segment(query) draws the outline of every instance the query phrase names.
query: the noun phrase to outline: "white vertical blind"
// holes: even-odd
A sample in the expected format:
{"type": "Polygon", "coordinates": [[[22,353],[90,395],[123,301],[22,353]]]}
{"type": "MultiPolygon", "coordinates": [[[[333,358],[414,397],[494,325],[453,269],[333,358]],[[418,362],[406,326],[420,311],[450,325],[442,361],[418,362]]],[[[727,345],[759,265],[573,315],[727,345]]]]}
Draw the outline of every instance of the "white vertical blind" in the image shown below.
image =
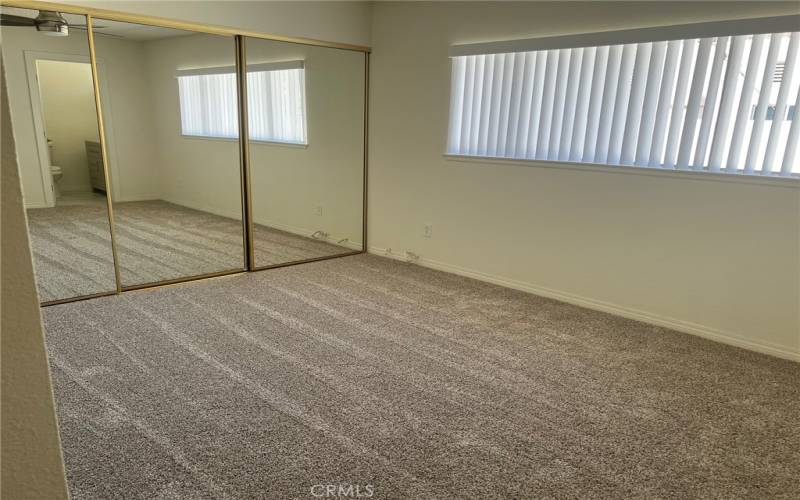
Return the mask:
{"type": "MultiPolygon", "coordinates": [[[[792,167],[798,162],[798,148],[800,140],[800,119],[794,118],[792,122],[788,136],[786,148],[781,171],[781,175],[789,175],[792,171],[792,167]]],[[[800,111],[800,88],[796,95],[794,108],[796,117],[799,109],[800,111]]]]}
{"type": "MultiPolygon", "coordinates": [[[[285,63],[254,65],[252,71],[248,67],[248,121],[251,140],[305,144],[307,140],[304,71],[301,61],[285,63]]],[[[182,135],[227,138],[237,138],[239,134],[236,77],[232,68],[208,68],[199,70],[182,70],[177,73],[181,119],[182,135]]],[[[461,132],[459,127],[450,130],[461,132]]]]}
{"type": "Polygon", "coordinates": [[[708,165],[710,171],[718,171],[721,167],[723,152],[726,147],[727,135],[732,121],[731,117],[738,84],[740,80],[741,63],[745,41],[745,37],[733,37],[723,88],[717,124],[714,133],[708,165]]]}
{"type": "Polygon", "coordinates": [[[770,41],[770,45],[767,55],[760,88],[759,87],[757,105],[753,114],[753,121],[750,141],[744,169],[745,173],[753,173],[756,169],[756,165],[759,153],[765,146],[762,140],[762,136],[766,123],[766,118],[771,96],[771,91],[767,90],[773,81],[776,63],[781,44],[780,41],[782,37],[779,35],[772,35],[770,41]],[[764,92],[759,90],[764,88],[764,92]]]}
{"type": "Polygon", "coordinates": [[[206,75],[178,76],[181,115],[182,133],[186,135],[232,138],[238,137],[238,109],[236,103],[236,79],[235,74],[210,74],[206,75]]]}
{"type": "MultiPolygon", "coordinates": [[[[649,164],[650,154],[657,116],[656,109],[658,102],[667,48],[667,42],[658,42],[653,44],[649,69],[641,113],[641,129],[636,150],[636,164],[642,165],[649,164]]],[[[665,80],[663,88],[671,88],[671,84],[665,80]]]]}
{"type": "Polygon", "coordinates": [[[568,76],[568,84],[563,114],[564,116],[560,140],[558,158],[560,160],[567,160],[569,156],[573,138],[573,130],[576,118],[576,111],[578,103],[578,91],[581,83],[580,76],[584,53],[584,49],[576,49],[572,55],[570,61],[568,76]]]}
{"type": "MultiPolygon", "coordinates": [[[[554,106],[554,100],[559,51],[547,51],[547,60],[544,78],[544,86],[537,143],[536,158],[546,159],[548,157],[550,133],[554,106]]],[[[500,58],[500,55],[495,56],[500,58]]]]}
{"type": "Polygon", "coordinates": [[[652,52],[652,43],[646,43],[640,45],[637,51],[631,87],[630,101],[628,107],[628,112],[625,124],[621,155],[621,163],[630,165],[634,163],[639,133],[642,117],[642,107],[644,103],[646,84],[648,77],[649,64],[652,52]]]}
{"type": "Polygon", "coordinates": [[[623,46],[622,58],[614,106],[613,120],[611,127],[606,163],[613,164],[619,164],[622,147],[622,142],[626,117],[627,115],[630,92],[631,92],[634,63],[637,51],[637,45],[631,44],[623,46]]]}
{"type": "MultiPolygon", "coordinates": [[[[699,45],[697,40],[685,40],[682,47],[680,68],[676,82],[674,99],[668,101],[672,109],[662,166],[666,168],[675,168],[677,160],[683,121],[687,106],[686,101],[689,90],[693,66],[699,45]]],[[[655,163],[651,162],[651,166],[658,166],[658,158],[655,163]]],[[[669,100],[669,96],[664,97],[669,100]]]]}
{"type": "Polygon", "coordinates": [[[743,141],[746,130],[751,120],[750,112],[753,101],[755,85],[760,62],[762,58],[764,43],[768,36],[761,34],[753,37],[752,43],[750,47],[749,58],[741,92],[741,96],[735,122],[729,153],[727,160],[727,169],[730,171],[736,171],[740,165],[740,157],[743,146],[743,141]]]}
{"type": "Polygon", "coordinates": [[[800,174],[797,99],[800,82],[800,32],[719,36],[692,39],[487,54],[452,56],[453,66],[448,154],[630,165],[645,167],[755,173],[789,176],[800,174]]]}
{"type": "Polygon", "coordinates": [[[688,168],[692,152],[692,148],[695,143],[696,134],[703,98],[704,84],[708,70],[708,62],[712,47],[713,40],[709,38],[700,40],[697,59],[695,63],[695,69],[685,115],[684,121],[683,132],[681,138],[676,167],[679,169],[684,169],[688,168]]]}
{"type": "Polygon", "coordinates": [[[590,162],[594,161],[598,135],[602,97],[603,93],[603,86],[605,81],[609,54],[609,46],[596,48],[595,63],[592,74],[591,91],[589,98],[589,105],[584,142],[583,151],[576,151],[576,154],[582,154],[582,156],[576,156],[575,161],[579,161],[590,162]]]}
{"type": "Polygon", "coordinates": [[[614,107],[619,79],[623,49],[624,48],[620,45],[610,47],[608,68],[606,72],[604,86],[601,111],[601,116],[598,128],[598,136],[593,161],[599,163],[605,163],[608,155],[609,144],[614,114],[614,107]]]}
{"type": "MultiPolygon", "coordinates": [[[[771,172],[778,149],[778,143],[782,140],[785,144],[785,138],[781,137],[784,130],[785,118],[787,110],[787,101],[793,81],[796,80],[795,75],[795,68],[797,65],[798,45],[800,45],[800,33],[792,33],[788,47],[786,61],[782,74],[776,103],[774,109],[771,126],[763,162],[762,171],[762,175],[771,172]]],[[[795,109],[795,115],[797,115],[797,109],[795,109]]]]}
{"type": "Polygon", "coordinates": [[[701,123],[697,139],[693,165],[693,168],[700,169],[704,166],[706,155],[708,148],[708,141],[714,120],[720,83],[728,45],[730,37],[716,39],[714,50],[714,56],[709,81],[706,86],[706,95],[703,101],[702,108],[701,123]]]}
{"type": "Polygon", "coordinates": [[[563,49],[559,51],[557,71],[557,75],[555,83],[555,90],[552,114],[551,127],[548,151],[548,159],[557,159],[560,142],[560,137],[562,130],[562,124],[564,117],[564,109],[566,97],[566,92],[568,76],[568,68],[573,50],[563,49]]]}
{"type": "Polygon", "coordinates": [[[568,160],[579,161],[584,153],[585,138],[587,130],[587,125],[590,120],[594,121],[593,116],[589,114],[589,109],[591,94],[594,88],[593,83],[593,77],[592,73],[596,70],[596,59],[598,55],[597,49],[593,47],[589,47],[584,50],[581,68],[581,72],[578,78],[580,87],[576,96],[577,101],[571,143],[571,149],[568,160]]]}

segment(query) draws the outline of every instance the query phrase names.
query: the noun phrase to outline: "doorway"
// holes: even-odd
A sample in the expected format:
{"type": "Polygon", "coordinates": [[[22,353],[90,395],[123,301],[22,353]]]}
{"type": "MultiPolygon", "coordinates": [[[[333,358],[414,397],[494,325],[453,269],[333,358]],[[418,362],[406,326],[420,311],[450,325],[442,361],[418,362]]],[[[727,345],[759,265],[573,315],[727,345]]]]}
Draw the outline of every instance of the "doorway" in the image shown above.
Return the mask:
{"type": "Polygon", "coordinates": [[[84,62],[37,60],[36,67],[46,145],[46,156],[48,160],[55,205],[94,204],[105,203],[105,181],[103,175],[97,123],[91,65],[84,62]]]}
{"type": "MultiPolygon", "coordinates": [[[[44,204],[25,208],[85,205],[105,205],[106,187],[95,104],[95,91],[89,58],[83,55],[25,51],[26,64],[39,163],[38,168],[44,196],[44,204]]],[[[100,79],[104,80],[102,68],[98,60],[98,72],[100,79]]],[[[110,123],[106,122],[107,135],[112,135],[110,123]]],[[[111,154],[111,140],[107,144],[107,151],[111,154]]]]}

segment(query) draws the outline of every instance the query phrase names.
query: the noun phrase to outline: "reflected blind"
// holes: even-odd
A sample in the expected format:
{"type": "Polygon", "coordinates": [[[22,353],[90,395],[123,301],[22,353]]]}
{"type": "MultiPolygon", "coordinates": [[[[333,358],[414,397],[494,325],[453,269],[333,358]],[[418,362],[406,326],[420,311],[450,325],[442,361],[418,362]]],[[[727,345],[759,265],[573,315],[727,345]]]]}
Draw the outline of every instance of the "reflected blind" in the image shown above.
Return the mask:
{"type": "Polygon", "coordinates": [[[488,157],[562,161],[675,169],[791,175],[800,173],[798,95],[800,84],[800,65],[798,61],[799,32],[739,34],[740,35],[498,53],[453,55],[448,143],[448,154],[488,157]]]}
{"type": "MultiPolygon", "coordinates": [[[[251,140],[307,144],[305,89],[303,61],[290,62],[249,65],[247,74],[249,135],[251,140]]],[[[179,90],[182,135],[221,138],[239,138],[236,76],[232,67],[191,70],[180,70],[177,75],[179,90]]]]}

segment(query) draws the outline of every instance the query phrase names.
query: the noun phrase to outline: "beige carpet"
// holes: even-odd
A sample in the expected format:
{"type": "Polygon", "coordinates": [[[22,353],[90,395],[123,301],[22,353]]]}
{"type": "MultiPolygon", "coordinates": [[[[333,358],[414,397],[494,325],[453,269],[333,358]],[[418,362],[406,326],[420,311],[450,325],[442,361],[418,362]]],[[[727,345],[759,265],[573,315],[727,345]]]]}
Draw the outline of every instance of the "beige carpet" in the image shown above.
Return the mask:
{"type": "MultiPolygon", "coordinates": [[[[243,267],[242,223],[238,220],[223,217],[159,200],[117,203],[114,208],[117,244],[123,286],[130,286],[210,273],[239,269],[243,267]]],[[[28,218],[40,299],[48,301],[115,290],[113,263],[105,205],[95,203],[28,210],[28,218]]],[[[340,246],[256,224],[254,230],[256,263],[261,266],[345,253],[351,250],[340,246]]]]}
{"type": "Polygon", "coordinates": [[[359,256],[46,308],[44,314],[69,484],[73,499],[313,498],[315,484],[374,491],[373,498],[535,498],[800,499],[800,365],[663,329],[468,279],[371,256],[359,256]]]}

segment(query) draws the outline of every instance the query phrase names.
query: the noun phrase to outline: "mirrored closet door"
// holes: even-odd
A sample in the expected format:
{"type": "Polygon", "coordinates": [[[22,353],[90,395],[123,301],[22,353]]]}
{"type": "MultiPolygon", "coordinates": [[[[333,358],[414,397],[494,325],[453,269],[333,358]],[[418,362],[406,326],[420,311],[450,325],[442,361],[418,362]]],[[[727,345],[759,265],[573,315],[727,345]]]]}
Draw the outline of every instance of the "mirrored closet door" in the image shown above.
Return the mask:
{"type": "Polygon", "coordinates": [[[362,48],[349,49],[239,35],[229,29],[197,26],[196,31],[80,15],[2,6],[2,49],[13,127],[41,303],[50,304],[175,282],[311,261],[362,252],[365,244],[365,110],[367,55],[362,48]]]}
{"type": "Polygon", "coordinates": [[[95,102],[95,92],[85,16],[32,10],[2,6],[0,28],[2,51],[12,123],[39,297],[44,304],[75,298],[116,292],[115,270],[109,221],[106,180],[99,144],[100,137],[95,102]]]}
{"type": "Polygon", "coordinates": [[[360,52],[246,37],[245,44],[248,124],[254,258],[256,269],[361,251],[363,243],[364,120],[365,108],[365,54],[360,52]]]}
{"type": "Polygon", "coordinates": [[[244,246],[240,169],[235,38],[163,27],[95,19],[94,42],[98,65],[107,69],[108,76],[100,81],[101,104],[108,118],[105,127],[112,191],[115,232],[122,289],[203,276],[209,276],[244,269],[244,246]]]}

